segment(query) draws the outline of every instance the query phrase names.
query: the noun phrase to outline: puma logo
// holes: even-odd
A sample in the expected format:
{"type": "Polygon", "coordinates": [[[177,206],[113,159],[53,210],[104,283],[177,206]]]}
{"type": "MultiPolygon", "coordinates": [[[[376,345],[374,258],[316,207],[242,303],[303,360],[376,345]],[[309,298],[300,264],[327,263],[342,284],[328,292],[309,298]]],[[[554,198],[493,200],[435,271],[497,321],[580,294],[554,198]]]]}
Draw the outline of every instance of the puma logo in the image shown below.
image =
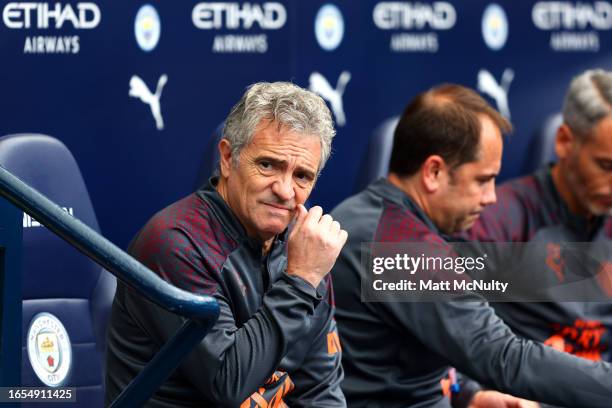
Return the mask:
{"type": "Polygon", "coordinates": [[[330,84],[324,76],[317,72],[310,73],[309,82],[309,87],[311,91],[316,93],[329,102],[332,111],[336,120],[337,126],[344,126],[346,123],[346,117],[344,111],[342,98],[347,84],[351,78],[351,74],[347,71],[343,71],[339,77],[335,88],[332,88],[330,84]]]}
{"type": "Polygon", "coordinates": [[[139,98],[144,103],[150,106],[151,112],[155,120],[156,126],[158,130],[163,130],[164,126],[163,118],[161,113],[160,100],[162,91],[168,79],[167,74],[162,74],[158,81],[155,93],[152,93],[142,79],[136,75],[132,76],[129,83],[130,87],[129,96],[139,98]]]}
{"type": "Polygon", "coordinates": [[[495,100],[499,112],[509,120],[511,116],[508,101],[508,93],[510,85],[514,77],[514,71],[510,68],[506,68],[503,73],[499,85],[494,77],[489,71],[482,69],[478,72],[478,83],[477,87],[480,92],[488,95],[495,100]]]}

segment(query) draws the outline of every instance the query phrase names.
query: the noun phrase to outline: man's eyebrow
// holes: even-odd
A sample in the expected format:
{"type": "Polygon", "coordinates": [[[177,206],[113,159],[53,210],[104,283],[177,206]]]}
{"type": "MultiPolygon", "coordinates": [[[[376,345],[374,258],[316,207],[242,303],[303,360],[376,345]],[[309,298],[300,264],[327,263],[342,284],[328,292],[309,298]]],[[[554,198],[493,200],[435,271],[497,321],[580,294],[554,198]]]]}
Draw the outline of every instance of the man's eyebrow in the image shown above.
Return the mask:
{"type": "Polygon", "coordinates": [[[483,179],[494,178],[498,176],[499,174],[499,172],[487,172],[489,173],[485,173],[478,176],[478,178],[483,179]]]}
{"type": "Polygon", "coordinates": [[[288,161],[281,158],[269,155],[270,154],[264,154],[266,155],[262,155],[255,158],[255,161],[268,161],[274,164],[286,166],[288,161]]]}
{"type": "MultiPolygon", "coordinates": [[[[268,161],[275,165],[285,167],[288,165],[288,161],[284,159],[273,156],[269,154],[265,154],[255,158],[255,161],[268,161]]],[[[317,172],[311,168],[301,165],[297,165],[296,170],[303,172],[312,177],[315,177],[317,172]]]]}

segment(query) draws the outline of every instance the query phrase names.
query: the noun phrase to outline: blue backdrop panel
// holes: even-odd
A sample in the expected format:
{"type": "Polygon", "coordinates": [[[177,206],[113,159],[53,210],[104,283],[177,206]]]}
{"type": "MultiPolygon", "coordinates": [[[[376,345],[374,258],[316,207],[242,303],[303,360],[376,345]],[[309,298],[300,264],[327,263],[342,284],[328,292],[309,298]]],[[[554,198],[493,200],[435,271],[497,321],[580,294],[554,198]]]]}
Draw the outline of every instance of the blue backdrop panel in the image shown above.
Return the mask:
{"type": "Polygon", "coordinates": [[[0,109],[3,113],[0,134],[31,132],[50,134],[62,140],[74,153],[88,186],[103,233],[123,248],[153,213],[192,191],[210,135],[250,83],[257,81],[288,80],[321,93],[333,109],[338,131],[331,159],[310,200],[328,210],[352,192],[370,134],[384,120],[399,113],[416,93],[440,82],[457,82],[479,89],[492,104],[510,114],[516,132],[506,142],[501,179],[520,175],[531,165],[526,159],[534,133],[549,114],[559,110],[569,80],[587,67],[612,68],[611,45],[612,3],[607,1],[430,1],[408,2],[361,1],[323,1],[181,2],[96,0],[60,2],[1,2],[0,41],[0,109]]]}

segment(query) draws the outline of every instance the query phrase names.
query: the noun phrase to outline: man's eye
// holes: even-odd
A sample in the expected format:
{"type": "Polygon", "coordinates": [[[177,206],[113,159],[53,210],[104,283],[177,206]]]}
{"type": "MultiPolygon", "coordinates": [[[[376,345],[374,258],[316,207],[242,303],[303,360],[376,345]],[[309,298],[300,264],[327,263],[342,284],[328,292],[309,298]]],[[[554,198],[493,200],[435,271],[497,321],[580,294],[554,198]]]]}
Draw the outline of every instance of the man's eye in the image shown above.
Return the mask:
{"type": "Polygon", "coordinates": [[[260,167],[265,170],[268,170],[272,168],[272,166],[271,162],[267,161],[261,161],[259,164],[260,167]]]}
{"type": "Polygon", "coordinates": [[[309,174],[305,173],[296,173],[295,176],[298,180],[303,181],[310,181],[312,178],[309,174]]]}
{"type": "Polygon", "coordinates": [[[599,165],[603,170],[608,171],[612,170],[612,162],[606,160],[602,160],[598,162],[599,165]]]}

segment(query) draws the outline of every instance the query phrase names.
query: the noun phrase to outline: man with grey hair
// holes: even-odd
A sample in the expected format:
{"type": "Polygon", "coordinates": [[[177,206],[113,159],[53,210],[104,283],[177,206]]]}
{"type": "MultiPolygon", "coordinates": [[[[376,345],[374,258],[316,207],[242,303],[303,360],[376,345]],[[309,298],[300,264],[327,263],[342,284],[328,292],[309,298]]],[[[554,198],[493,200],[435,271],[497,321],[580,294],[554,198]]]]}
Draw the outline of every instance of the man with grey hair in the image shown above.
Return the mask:
{"type": "MultiPolygon", "coordinates": [[[[541,169],[533,174],[502,184],[497,190],[498,203],[486,208],[469,233],[469,238],[488,242],[546,242],[546,252],[535,254],[529,250],[529,259],[514,260],[517,264],[537,265],[537,273],[549,281],[561,284],[577,273],[574,266],[571,270],[558,244],[565,242],[591,242],[600,248],[612,239],[612,163],[612,73],[601,70],[589,70],[574,78],[569,87],[563,107],[563,122],[557,132],[555,146],[558,162],[541,169]]],[[[612,327],[612,302],[565,302],[557,301],[544,303],[494,303],[495,310],[515,332],[524,337],[540,341],[559,350],[593,360],[612,361],[611,333],[612,327]]],[[[583,296],[602,298],[612,295],[604,285],[591,287],[583,296]]],[[[598,283],[599,262],[594,269],[586,259],[581,259],[582,276],[594,276],[598,283]]]]}
{"type": "MultiPolygon", "coordinates": [[[[346,403],[339,386],[343,377],[340,346],[335,323],[333,294],[329,272],[347,238],[339,224],[317,206],[307,210],[303,205],[313,188],[318,175],[329,156],[334,131],[330,113],[322,99],[314,94],[289,83],[256,83],[249,88],[227,117],[223,138],[218,145],[220,155],[219,176],[211,179],[209,185],[157,213],[138,234],[130,246],[130,253],[169,282],[183,289],[216,297],[220,307],[220,318],[210,332],[162,386],[149,402],[150,406],[163,407],[187,406],[272,407],[345,407],[346,403]]],[[[183,322],[182,318],[159,308],[129,290],[120,283],[114,300],[108,334],[106,395],[108,404],[120,393],[183,322]]]]}

